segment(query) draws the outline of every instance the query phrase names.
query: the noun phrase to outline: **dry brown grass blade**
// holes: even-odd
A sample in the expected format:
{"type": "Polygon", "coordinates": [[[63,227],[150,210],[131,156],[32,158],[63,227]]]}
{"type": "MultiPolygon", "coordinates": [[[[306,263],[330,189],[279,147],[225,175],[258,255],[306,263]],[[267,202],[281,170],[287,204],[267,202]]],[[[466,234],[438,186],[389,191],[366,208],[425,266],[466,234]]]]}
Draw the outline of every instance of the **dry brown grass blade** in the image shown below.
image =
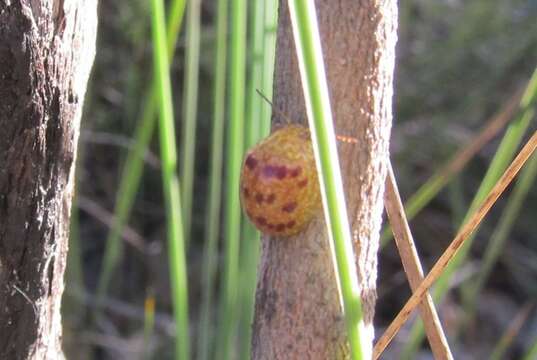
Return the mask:
{"type": "Polygon", "coordinates": [[[416,290],[379,340],[376,344],[374,350],[374,359],[378,358],[402,326],[408,319],[412,312],[420,302],[427,291],[442,273],[448,264],[460,249],[469,236],[478,226],[495,202],[514,178],[520,169],[533,152],[537,146],[537,132],[534,132],[531,138],[517,156],[491,191],[483,203],[457,235],[416,290]]]}
{"type": "MultiPolygon", "coordinates": [[[[423,271],[411,232],[406,217],[391,164],[389,164],[386,180],[385,201],[385,206],[403,266],[412,290],[415,291],[423,280],[423,271]]],[[[447,340],[444,333],[431,296],[427,291],[419,306],[420,314],[423,320],[428,340],[435,359],[442,360],[453,359],[447,340]]]]}

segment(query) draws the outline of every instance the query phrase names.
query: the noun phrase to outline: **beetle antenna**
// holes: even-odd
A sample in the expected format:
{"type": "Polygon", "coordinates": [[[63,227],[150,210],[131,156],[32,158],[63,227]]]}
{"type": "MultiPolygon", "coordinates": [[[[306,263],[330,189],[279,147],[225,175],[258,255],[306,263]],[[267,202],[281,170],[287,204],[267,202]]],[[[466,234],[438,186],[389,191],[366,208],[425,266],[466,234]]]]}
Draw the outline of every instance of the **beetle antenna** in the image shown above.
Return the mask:
{"type": "MultiPolygon", "coordinates": [[[[256,89],[256,91],[261,97],[264,100],[269,104],[275,113],[283,117],[287,122],[289,124],[291,123],[290,119],[283,113],[274,107],[273,103],[258,89],[256,89]]],[[[356,138],[342,135],[337,135],[336,133],[336,139],[342,142],[346,143],[355,144],[359,142],[356,138]]]]}
{"type": "Polygon", "coordinates": [[[287,116],[282,112],[275,108],[272,102],[258,89],[256,89],[256,91],[261,97],[264,100],[270,105],[272,109],[277,115],[281,116],[285,119],[288,124],[290,124],[292,123],[288,116],[287,116]]]}

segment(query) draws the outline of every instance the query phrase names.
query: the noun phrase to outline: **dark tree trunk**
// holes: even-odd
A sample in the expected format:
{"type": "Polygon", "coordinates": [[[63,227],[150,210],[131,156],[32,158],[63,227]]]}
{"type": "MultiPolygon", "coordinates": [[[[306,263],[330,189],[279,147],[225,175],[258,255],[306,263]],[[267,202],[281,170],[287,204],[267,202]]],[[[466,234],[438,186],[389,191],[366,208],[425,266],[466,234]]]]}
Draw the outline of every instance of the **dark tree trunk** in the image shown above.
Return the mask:
{"type": "Polygon", "coordinates": [[[60,307],[67,248],[68,228],[73,182],[73,172],[82,106],[88,77],[94,57],[96,28],[96,0],[0,0],[0,359],[62,359],[60,307]]]}
{"type": "MultiPolygon", "coordinates": [[[[316,5],[336,131],[340,134],[358,138],[358,145],[340,144],[339,150],[350,220],[352,226],[359,280],[368,339],[371,347],[373,339],[373,317],[376,298],[377,254],[383,204],[384,185],[389,152],[388,148],[392,113],[392,89],[397,20],[396,0],[379,1],[375,0],[317,0],[316,5]]],[[[345,328],[325,225],[321,215],[304,232],[292,238],[282,239],[263,236],[262,253],[256,297],[253,342],[253,359],[344,359],[349,355],[345,328]]],[[[286,0],[280,2],[275,75],[275,107],[297,122],[306,123],[306,114],[296,54],[286,0]]]]}

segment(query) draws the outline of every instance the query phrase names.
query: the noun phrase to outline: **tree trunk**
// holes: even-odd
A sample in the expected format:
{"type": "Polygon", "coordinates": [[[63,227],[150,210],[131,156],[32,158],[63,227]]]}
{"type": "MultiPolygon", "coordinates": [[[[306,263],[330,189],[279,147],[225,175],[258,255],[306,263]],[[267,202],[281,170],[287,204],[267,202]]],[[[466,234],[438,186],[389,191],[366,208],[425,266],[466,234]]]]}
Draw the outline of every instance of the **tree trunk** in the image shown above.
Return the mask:
{"type": "Polygon", "coordinates": [[[62,359],[60,307],[67,248],[69,218],[73,184],[73,172],[83,101],[89,72],[94,59],[96,27],[96,0],[0,0],[0,359],[62,359]]]}
{"type": "MultiPolygon", "coordinates": [[[[356,137],[359,144],[340,144],[339,149],[349,215],[352,229],[367,335],[371,345],[373,340],[373,317],[376,298],[377,254],[383,204],[384,183],[389,155],[389,140],[392,112],[393,77],[397,20],[397,6],[395,0],[380,1],[376,0],[317,0],[316,5],[336,131],[340,134],[356,137]]],[[[262,237],[262,258],[260,263],[253,334],[253,359],[344,359],[349,355],[345,328],[325,225],[321,213],[303,233],[291,238],[262,237]]],[[[275,76],[275,107],[295,121],[306,124],[306,114],[287,2],[283,0],[280,3],[275,76]]],[[[274,122],[286,122],[277,117],[274,122]]]]}

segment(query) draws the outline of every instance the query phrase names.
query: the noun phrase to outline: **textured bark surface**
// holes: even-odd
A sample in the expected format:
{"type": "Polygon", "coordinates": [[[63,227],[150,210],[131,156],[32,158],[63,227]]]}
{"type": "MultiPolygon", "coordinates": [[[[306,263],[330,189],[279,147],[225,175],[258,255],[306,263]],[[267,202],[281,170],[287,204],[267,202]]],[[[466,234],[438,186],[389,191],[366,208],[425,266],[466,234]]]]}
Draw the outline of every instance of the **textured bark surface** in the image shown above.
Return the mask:
{"type": "MultiPolygon", "coordinates": [[[[338,134],[356,137],[359,144],[339,144],[339,152],[353,237],[366,325],[370,344],[373,340],[373,317],[376,298],[377,254],[383,206],[384,184],[387,166],[392,107],[393,81],[397,20],[397,5],[395,0],[316,0],[316,6],[336,130],[338,134]]],[[[302,234],[284,239],[264,236],[262,242],[262,257],[259,269],[252,350],[254,359],[342,359],[347,357],[348,350],[345,338],[345,328],[325,226],[321,213],[302,234]]],[[[302,89],[289,16],[287,0],[281,0],[280,4],[275,76],[274,106],[295,121],[302,123],[307,122],[302,89]]],[[[286,121],[276,117],[274,123],[286,121]]]]}
{"type": "Polygon", "coordinates": [[[87,80],[94,57],[96,28],[96,0],[0,0],[0,359],[62,359],[60,306],[67,249],[68,227],[73,181],[73,172],[80,118],[87,80]]]}

